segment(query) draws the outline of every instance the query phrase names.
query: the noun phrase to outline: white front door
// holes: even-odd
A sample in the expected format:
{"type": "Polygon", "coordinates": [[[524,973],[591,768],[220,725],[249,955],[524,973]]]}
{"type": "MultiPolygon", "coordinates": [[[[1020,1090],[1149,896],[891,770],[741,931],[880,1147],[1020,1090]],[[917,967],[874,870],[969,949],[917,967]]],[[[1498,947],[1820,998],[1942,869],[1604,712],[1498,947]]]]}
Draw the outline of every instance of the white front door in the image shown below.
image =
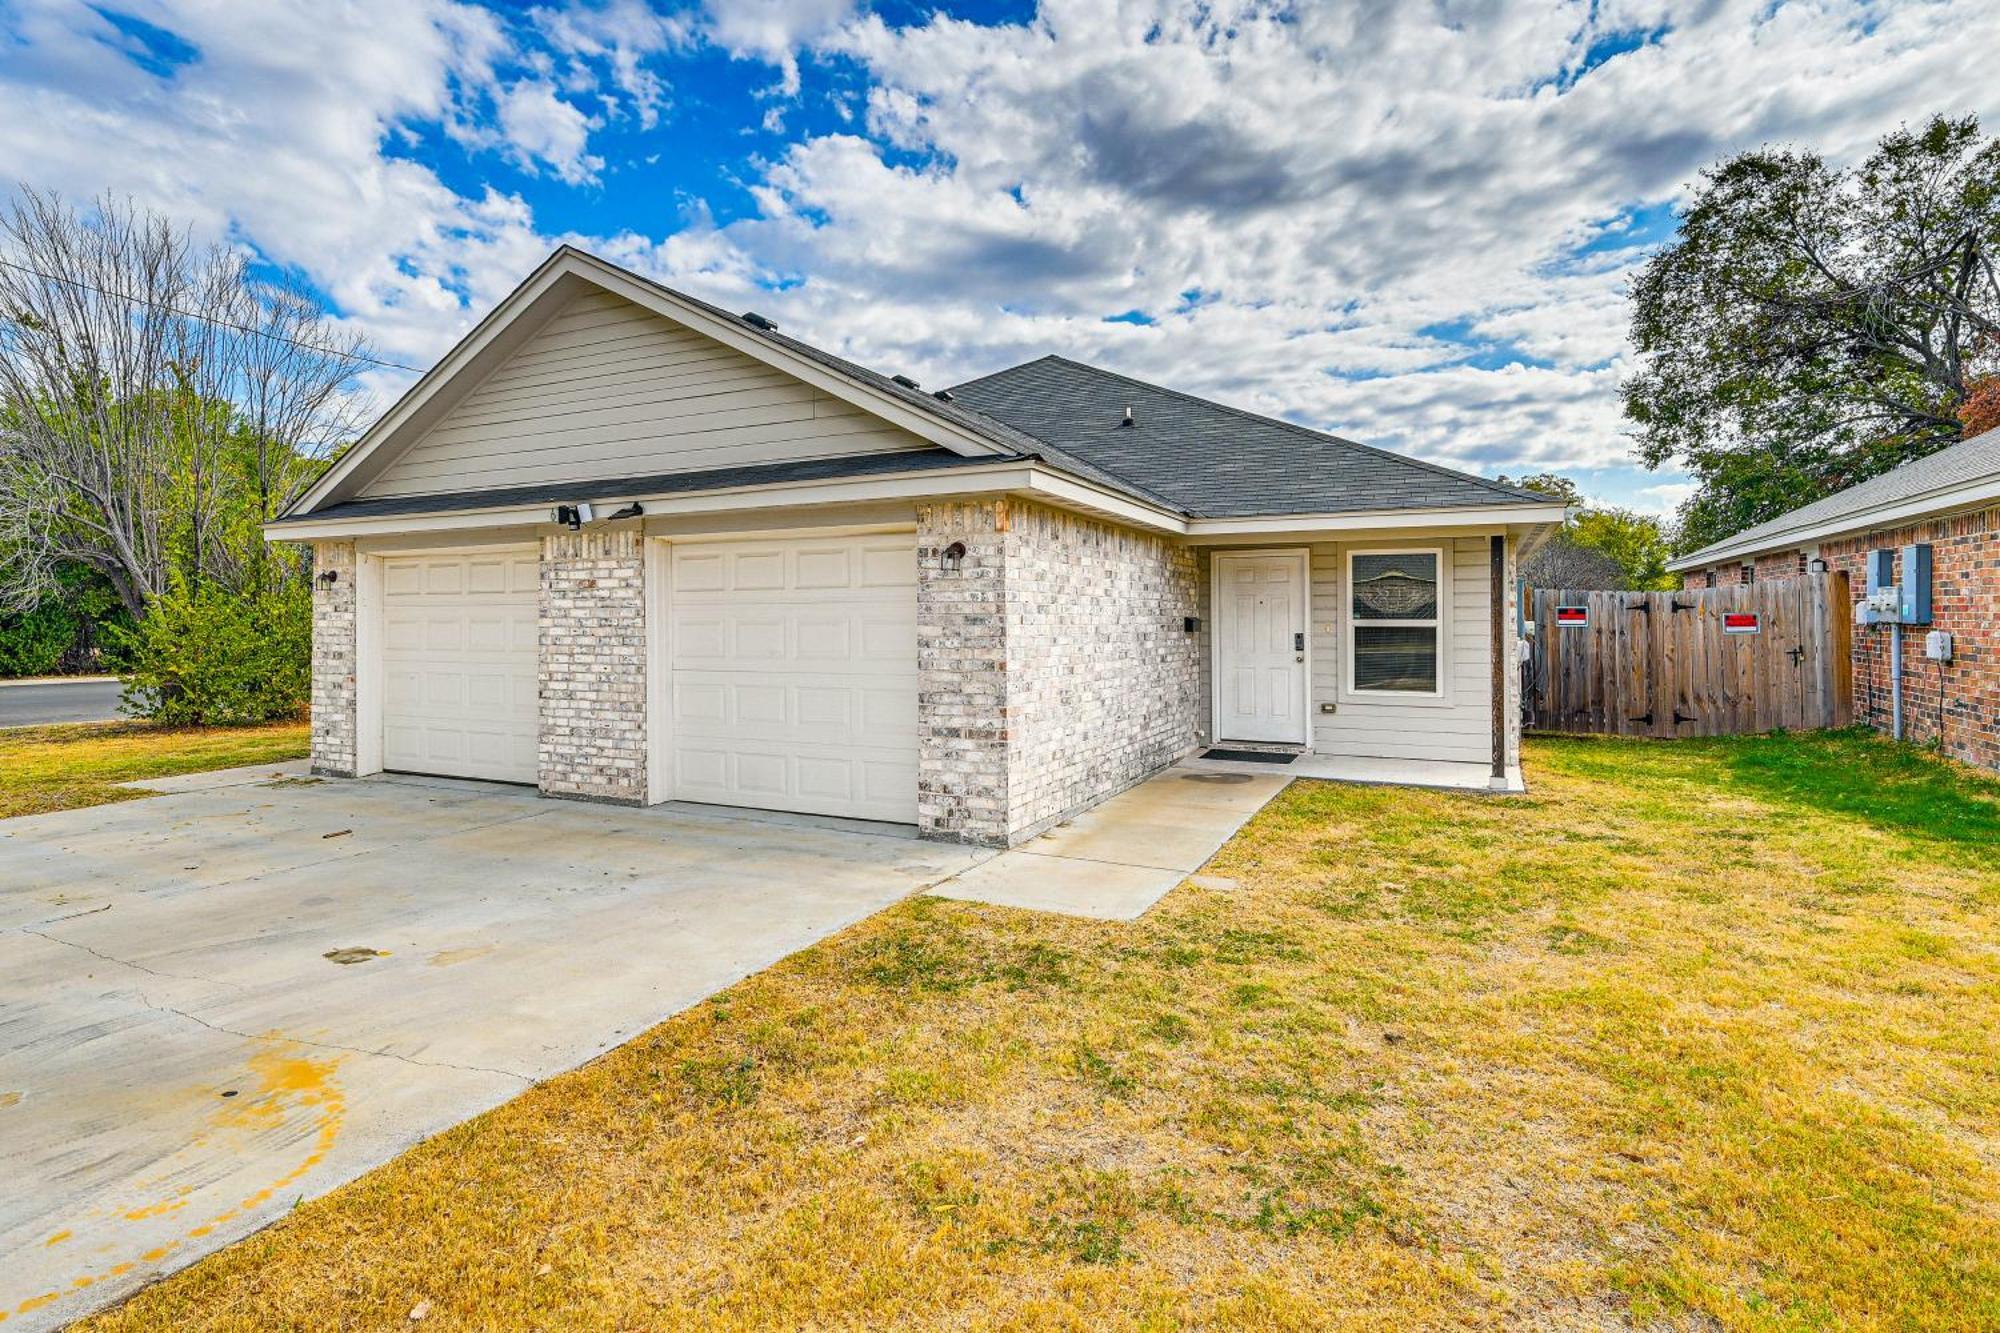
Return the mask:
{"type": "Polygon", "coordinates": [[[917,819],[918,699],[915,543],[910,533],[867,536],[672,543],[668,610],[671,796],[675,799],[909,823],[917,819]]]}
{"type": "Polygon", "coordinates": [[[445,553],[384,557],[382,575],[382,765],[391,770],[523,783],[537,781],[538,551],[528,546],[470,554],[445,553]]]}
{"type": "Polygon", "coordinates": [[[1213,584],[1217,739],[1305,744],[1309,739],[1306,714],[1307,558],[1303,552],[1219,554],[1214,561],[1213,584]]]}

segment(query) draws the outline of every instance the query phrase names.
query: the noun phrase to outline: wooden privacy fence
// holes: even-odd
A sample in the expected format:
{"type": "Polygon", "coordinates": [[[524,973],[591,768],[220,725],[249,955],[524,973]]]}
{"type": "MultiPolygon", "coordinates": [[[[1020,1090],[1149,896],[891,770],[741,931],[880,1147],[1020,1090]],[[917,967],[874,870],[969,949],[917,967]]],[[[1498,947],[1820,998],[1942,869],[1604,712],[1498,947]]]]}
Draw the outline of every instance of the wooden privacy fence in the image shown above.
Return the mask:
{"type": "Polygon", "coordinates": [[[1658,737],[1701,736],[1841,726],[1851,722],[1850,603],[1845,572],[1831,572],[1743,585],[1671,592],[1534,591],[1531,606],[1535,628],[1528,685],[1526,725],[1532,730],[1658,737]]]}

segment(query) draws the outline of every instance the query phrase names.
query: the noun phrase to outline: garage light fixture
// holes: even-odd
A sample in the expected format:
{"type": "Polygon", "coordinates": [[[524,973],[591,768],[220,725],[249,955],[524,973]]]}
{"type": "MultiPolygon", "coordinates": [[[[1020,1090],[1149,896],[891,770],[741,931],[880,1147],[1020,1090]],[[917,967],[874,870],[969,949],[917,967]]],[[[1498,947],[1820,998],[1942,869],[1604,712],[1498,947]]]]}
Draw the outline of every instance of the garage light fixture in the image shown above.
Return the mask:
{"type": "Polygon", "coordinates": [[[566,526],[573,531],[578,530],[583,524],[594,520],[596,516],[593,505],[587,502],[580,502],[574,505],[557,505],[553,511],[552,520],[557,524],[566,526]]]}
{"type": "Polygon", "coordinates": [[[338,581],[339,573],[337,569],[328,569],[316,575],[315,580],[321,589],[330,589],[338,581]]]}
{"type": "Polygon", "coordinates": [[[952,574],[960,572],[966,552],[966,548],[963,542],[953,542],[941,552],[939,558],[940,570],[945,573],[952,574]]]}

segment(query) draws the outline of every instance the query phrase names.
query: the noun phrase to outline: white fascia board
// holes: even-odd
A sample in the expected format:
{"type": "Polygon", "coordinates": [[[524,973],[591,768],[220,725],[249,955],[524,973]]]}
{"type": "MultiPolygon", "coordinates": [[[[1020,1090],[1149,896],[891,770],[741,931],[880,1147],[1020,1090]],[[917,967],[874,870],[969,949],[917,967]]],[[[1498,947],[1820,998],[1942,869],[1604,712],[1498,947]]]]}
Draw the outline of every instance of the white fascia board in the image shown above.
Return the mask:
{"type": "Polygon", "coordinates": [[[1323,514],[1274,515],[1239,518],[1191,519],[1185,527],[1189,538],[1217,537],[1256,534],[1337,532],[1368,529],[1491,528],[1496,526],[1562,523],[1566,510],[1562,503],[1520,504],[1423,509],[1404,509],[1323,514]]]}
{"type": "MultiPolygon", "coordinates": [[[[661,496],[592,490],[593,482],[577,482],[573,499],[612,509],[636,500],[648,517],[716,513],[748,509],[836,504],[968,494],[1004,493],[1034,496],[1065,507],[1086,508],[1137,525],[1178,534],[1186,529],[1180,517],[1026,461],[997,461],[991,465],[898,476],[759,485],[661,496]]],[[[264,534],[270,540],[307,541],[391,534],[441,533],[550,523],[552,502],[426,514],[398,514],[351,518],[304,519],[266,524],[264,534]]]]}
{"type": "Polygon", "coordinates": [[[390,441],[435,395],[460,374],[528,309],[564,277],[575,276],[777,369],[926,440],[966,457],[1014,457],[1007,449],[940,417],[763,339],[748,328],[678,299],[664,289],[581,252],[565,248],[555,253],[414,384],[296,503],[298,512],[310,513],[369,457],[390,441]]]}
{"type": "Polygon", "coordinates": [[[2000,500],[2000,476],[1992,476],[1873,506],[1821,522],[1741,541],[1729,539],[1667,562],[1669,572],[1683,572],[1727,560],[1762,554],[1880,528],[1900,526],[1916,520],[1982,507],[2000,500]]]}

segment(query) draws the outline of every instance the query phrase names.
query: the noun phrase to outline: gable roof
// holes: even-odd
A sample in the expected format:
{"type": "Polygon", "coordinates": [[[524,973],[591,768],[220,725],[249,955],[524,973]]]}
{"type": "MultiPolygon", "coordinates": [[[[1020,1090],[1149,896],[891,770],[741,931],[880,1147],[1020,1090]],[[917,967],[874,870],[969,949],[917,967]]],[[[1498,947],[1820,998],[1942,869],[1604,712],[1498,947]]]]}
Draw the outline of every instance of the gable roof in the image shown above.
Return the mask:
{"type": "MultiPolygon", "coordinates": [[[[938,393],[927,392],[566,245],[556,251],[406,392],[278,521],[363,513],[358,492],[435,425],[580,291],[593,287],[613,293],[803,380],[962,458],[1032,460],[1184,518],[1223,518],[1552,504],[1546,497],[1054,356],[1015,366],[938,393]],[[1139,424],[1120,426],[1129,405],[1139,424]]],[[[390,514],[476,508],[511,493],[488,490],[400,497],[390,514]]],[[[673,475],[671,489],[728,488],[734,468],[673,475]]],[[[621,480],[668,482],[667,476],[621,480]]]]}
{"type": "Polygon", "coordinates": [[[353,492],[420,437],[573,296],[590,285],[614,293],[749,356],[783,370],[956,454],[1023,458],[1040,446],[1005,425],[807,344],[566,245],[559,248],[392,405],[335,464],[287,510],[287,517],[304,515],[353,497],[353,492]]]}
{"type": "Polygon", "coordinates": [[[1551,503],[1547,497],[1052,355],[951,387],[953,397],[1104,472],[1144,486],[1191,516],[1208,518],[1551,503]],[[1122,424],[1130,406],[1135,424],[1122,424]]]}
{"type": "Polygon", "coordinates": [[[1724,559],[1749,556],[1847,533],[1924,517],[2000,499],[2000,429],[1995,429],[1908,463],[1670,561],[1667,568],[1677,571],[1724,559]]]}

